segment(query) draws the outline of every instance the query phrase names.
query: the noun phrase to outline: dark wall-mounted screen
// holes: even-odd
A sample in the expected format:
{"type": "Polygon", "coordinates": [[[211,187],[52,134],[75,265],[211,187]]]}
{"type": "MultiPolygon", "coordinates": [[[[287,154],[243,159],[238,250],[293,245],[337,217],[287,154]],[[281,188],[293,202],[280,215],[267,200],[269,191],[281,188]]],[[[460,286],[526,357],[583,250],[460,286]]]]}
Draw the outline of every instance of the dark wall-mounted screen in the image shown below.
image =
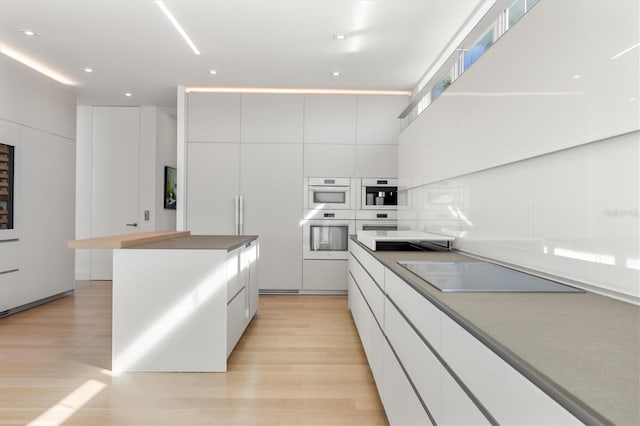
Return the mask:
{"type": "Polygon", "coordinates": [[[175,168],[167,166],[165,166],[164,173],[165,177],[164,190],[164,209],[176,209],[176,198],[177,176],[177,172],[175,168]]]}
{"type": "Polygon", "coordinates": [[[14,229],[14,214],[14,147],[10,145],[0,143],[0,229],[14,229]]]}

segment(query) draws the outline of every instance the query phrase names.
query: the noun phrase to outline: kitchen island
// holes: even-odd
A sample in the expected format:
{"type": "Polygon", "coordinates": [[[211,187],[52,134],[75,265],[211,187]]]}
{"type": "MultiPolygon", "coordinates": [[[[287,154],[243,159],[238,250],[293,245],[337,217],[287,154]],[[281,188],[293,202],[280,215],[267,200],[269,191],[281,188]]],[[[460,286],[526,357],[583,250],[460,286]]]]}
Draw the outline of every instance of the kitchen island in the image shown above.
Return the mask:
{"type": "MultiPolygon", "coordinates": [[[[227,358],[257,311],[258,301],[258,236],[164,235],[149,242],[148,236],[137,234],[126,236],[109,237],[98,240],[98,248],[117,248],[117,241],[126,241],[125,246],[113,251],[112,372],[128,371],[225,372],[227,358]]],[[[69,247],[92,248],[90,240],[70,242],[69,247]]]]}
{"type": "Polygon", "coordinates": [[[372,251],[352,237],[351,244],[349,302],[391,423],[418,419],[442,424],[467,422],[509,424],[526,422],[538,424],[640,424],[640,310],[638,306],[590,293],[443,293],[398,264],[400,260],[457,261],[479,261],[456,252],[426,252],[372,251]],[[402,380],[389,376],[395,370],[402,380]]]}

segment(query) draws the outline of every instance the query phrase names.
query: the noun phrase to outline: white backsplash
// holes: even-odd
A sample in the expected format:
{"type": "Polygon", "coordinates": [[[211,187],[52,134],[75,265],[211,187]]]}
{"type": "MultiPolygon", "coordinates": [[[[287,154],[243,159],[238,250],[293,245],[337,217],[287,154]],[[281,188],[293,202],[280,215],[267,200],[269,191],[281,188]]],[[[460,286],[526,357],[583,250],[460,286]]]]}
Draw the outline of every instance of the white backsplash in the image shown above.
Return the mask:
{"type": "Polygon", "coordinates": [[[409,205],[399,211],[400,222],[404,228],[456,236],[456,249],[577,281],[606,294],[636,303],[640,300],[639,196],[640,192],[640,131],[584,145],[422,186],[409,190],[409,205]]]}

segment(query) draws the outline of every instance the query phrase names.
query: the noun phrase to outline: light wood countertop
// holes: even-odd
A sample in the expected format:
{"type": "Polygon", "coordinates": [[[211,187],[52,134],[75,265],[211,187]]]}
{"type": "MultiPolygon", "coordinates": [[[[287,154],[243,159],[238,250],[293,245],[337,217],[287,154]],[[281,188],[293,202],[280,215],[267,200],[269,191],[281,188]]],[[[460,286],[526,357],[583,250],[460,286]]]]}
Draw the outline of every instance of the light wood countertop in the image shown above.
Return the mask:
{"type": "Polygon", "coordinates": [[[94,238],[68,241],[67,248],[84,249],[118,249],[157,242],[160,241],[188,236],[192,233],[189,231],[153,231],[137,233],[125,234],[94,238]]]}

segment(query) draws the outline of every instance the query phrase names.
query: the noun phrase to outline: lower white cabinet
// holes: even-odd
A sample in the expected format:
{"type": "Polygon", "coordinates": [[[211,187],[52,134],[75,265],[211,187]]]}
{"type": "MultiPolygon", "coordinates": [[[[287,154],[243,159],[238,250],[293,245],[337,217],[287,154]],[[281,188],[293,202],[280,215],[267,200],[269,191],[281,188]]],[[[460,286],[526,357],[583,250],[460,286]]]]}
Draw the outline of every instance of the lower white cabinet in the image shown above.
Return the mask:
{"type": "Polygon", "coordinates": [[[383,391],[381,398],[388,419],[391,425],[405,425],[409,426],[433,424],[423,407],[418,397],[414,391],[408,379],[394,355],[389,345],[385,344],[383,350],[383,357],[384,361],[383,370],[383,391]]]}
{"type": "Polygon", "coordinates": [[[114,249],[113,311],[112,328],[112,368],[113,372],[132,371],[222,372],[227,370],[227,359],[249,323],[257,306],[257,263],[258,244],[256,240],[230,251],[223,249],[114,249]]]}
{"type": "Polygon", "coordinates": [[[477,339],[450,318],[443,315],[442,324],[442,335],[447,337],[442,339],[442,355],[452,368],[500,424],[566,425],[581,424],[579,420],[503,360],[477,339]]]}
{"type": "Polygon", "coordinates": [[[557,425],[580,424],[579,420],[446,314],[361,247],[351,240],[349,267],[349,305],[389,421],[393,425],[425,425],[433,423],[444,425],[520,424],[557,425]]]}
{"type": "Polygon", "coordinates": [[[257,254],[258,246],[255,240],[228,253],[226,266],[228,279],[227,284],[227,357],[230,355],[250,321],[257,312],[258,304],[257,254]]]}
{"type": "Polygon", "coordinates": [[[246,304],[247,288],[243,286],[240,291],[228,302],[227,309],[227,357],[229,356],[239,340],[246,327],[248,321],[245,315],[246,309],[246,304]]]}

